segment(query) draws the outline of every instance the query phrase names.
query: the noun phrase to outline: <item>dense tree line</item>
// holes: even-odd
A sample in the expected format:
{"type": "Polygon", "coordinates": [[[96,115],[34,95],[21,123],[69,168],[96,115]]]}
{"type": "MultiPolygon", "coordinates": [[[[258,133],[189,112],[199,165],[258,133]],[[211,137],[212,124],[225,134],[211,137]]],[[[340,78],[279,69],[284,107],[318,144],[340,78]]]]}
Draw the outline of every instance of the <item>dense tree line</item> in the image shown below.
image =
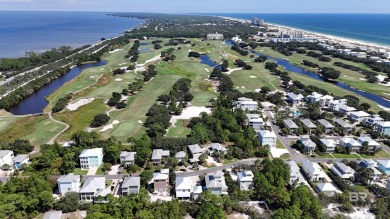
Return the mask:
{"type": "Polygon", "coordinates": [[[109,122],[110,118],[107,114],[99,114],[97,115],[96,115],[91,123],[91,125],[89,125],[93,128],[96,128],[106,124],[109,122]]]}
{"type": "Polygon", "coordinates": [[[320,72],[321,76],[327,79],[331,79],[332,80],[338,79],[340,76],[341,72],[332,68],[322,67],[324,68],[321,68],[320,72]]]}
{"type": "Polygon", "coordinates": [[[241,59],[237,59],[234,64],[238,66],[239,67],[241,67],[245,70],[251,70],[253,67],[250,65],[246,63],[242,60],[241,59]]]}
{"type": "Polygon", "coordinates": [[[200,53],[194,51],[190,51],[188,57],[200,58],[201,54],[200,56],[200,53]]]}
{"type": "Polygon", "coordinates": [[[73,95],[71,93],[66,95],[64,95],[66,96],[59,99],[58,100],[52,110],[53,113],[59,112],[63,110],[67,106],[69,102],[72,98],[73,95]]]}
{"type": "Polygon", "coordinates": [[[254,61],[255,62],[263,63],[264,62],[268,60],[269,59],[265,56],[259,56],[255,58],[254,61]]]}
{"type": "Polygon", "coordinates": [[[369,82],[373,83],[378,81],[379,80],[375,77],[379,74],[378,73],[366,70],[352,65],[345,64],[341,62],[335,62],[334,65],[342,68],[349,69],[353,71],[357,71],[358,72],[365,75],[369,82]]]}
{"type": "Polygon", "coordinates": [[[137,62],[139,57],[139,49],[140,45],[141,45],[139,40],[135,40],[134,43],[128,52],[128,55],[127,53],[126,58],[130,58],[130,61],[133,62],[137,62]]]}
{"type": "Polygon", "coordinates": [[[122,96],[121,94],[117,92],[113,92],[112,95],[112,97],[107,101],[107,105],[111,107],[116,107],[117,109],[121,109],[126,108],[127,104],[125,100],[122,100],[122,96]]]}
{"type": "Polygon", "coordinates": [[[243,56],[247,56],[249,53],[247,50],[241,49],[242,48],[238,45],[233,45],[231,48],[231,50],[238,52],[239,54],[243,56]]]}
{"type": "Polygon", "coordinates": [[[307,60],[303,60],[303,65],[308,66],[314,68],[319,68],[319,65],[316,64],[307,60]]]}
{"type": "Polygon", "coordinates": [[[144,82],[147,82],[157,75],[157,71],[155,66],[153,65],[149,65],[146,71],[144,71],[143,70],[142,75],[145,77],[143,78],[144,82]]]}

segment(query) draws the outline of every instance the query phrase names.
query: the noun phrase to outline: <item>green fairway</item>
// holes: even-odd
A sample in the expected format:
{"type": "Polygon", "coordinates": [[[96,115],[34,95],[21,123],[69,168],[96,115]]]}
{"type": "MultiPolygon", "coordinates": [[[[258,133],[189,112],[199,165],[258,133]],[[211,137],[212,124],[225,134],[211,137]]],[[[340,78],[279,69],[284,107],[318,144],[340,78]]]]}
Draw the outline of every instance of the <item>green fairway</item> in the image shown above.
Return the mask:
{"type": "Polygon", "coordinates": [[[189,122],[188,120],[178,120],[175,125],[175,127],[171,127],[168,132],[167,137],[178,138],[183,138],[190,134],[191,131],[192,130],[186,127],[189,122]]]}
{"type": "Polygon", "coordinates": [[[5,116],[3,117],[4,116],[0,117],[0,131],[1,133],[4,129],[5,130],[13,124],[19,119],[18,117],[14,117],[10,116],[10,117],[5,116]]]}
{"type": "Polygon", "coordinates": [[[34,145],[38,145],[45,144],[49,141],[61,131],[65,128],[65,125],[55,122],[48,118],[36,124],[33,130],[33,132],[23,137],[23,139],[27,139],[28,140],[34,145]]]}
{"type": "Polygon", "coordinates": [[[53,115],[54,118],[70,125],[69,129],[59,136],[58,141],[69,141],[72,134],[76,132],[81,130],[85,130],[89,126],[95,115],[105,112],[107,108],[102,99],[96,99],[92,103],[82,106],[75,111],[69,111],[62,113],[53,115]]]}

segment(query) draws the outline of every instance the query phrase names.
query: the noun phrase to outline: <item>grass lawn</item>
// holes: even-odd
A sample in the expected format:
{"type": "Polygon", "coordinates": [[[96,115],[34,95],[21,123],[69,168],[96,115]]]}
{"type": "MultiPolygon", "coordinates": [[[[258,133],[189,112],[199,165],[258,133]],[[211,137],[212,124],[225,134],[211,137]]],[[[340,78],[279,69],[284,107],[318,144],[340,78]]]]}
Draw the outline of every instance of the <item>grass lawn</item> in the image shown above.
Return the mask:
{"type": "Polygon", "coordinates": [[[4,131],[5,130],[11,125],[15,123],[19,118],[20,117],[15,117],[9,116],[11,117],[3,116],[5,117],[0,117],[0,132],[4,131]]]}
{"type": "Polygon", "coordinates": [[[277,139],[276,146],[276,148],[282,149],[286,149],[285,148],[281,142],[280,143],[279,139],[277,139]]]}
{"type": "Polygon", "coordinates": [[[232,160],[224,160],[223,163],[224,165],[236,162],[236,160],[234,159],[232,160]]]}
{"type": "Polygon", "coordinates": [[[103,167],[103,163],[97,170],[95,175],[104,175],[104,173],[102,169],[103,167]]]}
{"type": "Polygon", "coordinates": [[[39,145],[47,143],[49,141],[56,135],[65,128],[65,125],[57,123],[57,122],[51,120],[51,119],[48,118],[36,124],[33,130],[33,132],[23,137],[23,139],[27,139],[28,140],[34,145],[39,145]]]}
{"type": "Polygon", "coordinates": [[[95,100],[91,103],[80,107],[77,111],[70,111],[59,114],[54,114],[54,118],[58,120],[66,123],[70,125],[69,129],[59,136],[58,140],[61,141],[68,141],[71,137],[72,134],[76,132],[81,130],[85,130],[90,124],[93,119],[94,116],[101,113],[104,113],[107,108],[108,107],[104,104],[102,99],[98,99],[96,100],[95,100]]]}
{"type": "Polygon", "coordinates": [[[77,169],[74,169],[73,173],[76,175],[86,175],[88,172],[88,170],[82,170],[79,168],[75,168],[77,169]]]}
{"type": "Polygon", "coordinates": [[[367,190],[364,186],[354,185],[350,187],[352,188],[352,189],[357,192],[366,192],[367,190]]]}
{"type": "Polygon", "coordinates": [[[189,122],[188,120],[178,120],[176,123],[176,127],[171,127],[168,132],[167,135],[167,137],[172,138],[184,138],[189,134],[190,134],[191,131],[192,130],[186,127],[189,122]]]}
{"type": "Polygon", "coordinates": [[[106,187],[109,187],[112,183],[113,180],[106,180],[105,183],[106,187]]]}
{"type": "Polygon", "coordinates": [[[360,158],[358,155],[354,154],[341,154],[335,153],[332,155],[336,158],[341,158],[339,159],[348,158],[360,158]]]}

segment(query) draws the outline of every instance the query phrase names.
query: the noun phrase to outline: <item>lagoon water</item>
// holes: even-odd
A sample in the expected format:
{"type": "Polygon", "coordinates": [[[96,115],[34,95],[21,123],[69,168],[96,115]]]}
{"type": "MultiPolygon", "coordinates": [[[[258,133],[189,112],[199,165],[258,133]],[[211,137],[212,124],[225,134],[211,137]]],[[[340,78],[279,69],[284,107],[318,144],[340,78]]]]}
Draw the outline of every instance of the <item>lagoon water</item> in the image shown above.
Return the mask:
{"type": "Polygon", "coordinates": [[[249,20],[254,16],[264,19],[266,22],[293,27],[309,31],[351,39],[369,42],[377,44],[390,46],[390,14],[266,14],[268,13],[260,14],[246,14],[218,13],[212,15],[231,17],[249,20]]]}
{"type": "Polygon", "coordinates": [[[102,37],[107,38],[117,36],[127,30],[137,26],[144,20],[129,18],[110,16],[104,13],[68,12],[0,12],[0,57],[17,57],[24,56],[26,51],[31,51],[42,52],[53,48],[57,48],[63,45],[70,46],[74,48],[84,45],[91,44],[98,42],[102,37]]]}

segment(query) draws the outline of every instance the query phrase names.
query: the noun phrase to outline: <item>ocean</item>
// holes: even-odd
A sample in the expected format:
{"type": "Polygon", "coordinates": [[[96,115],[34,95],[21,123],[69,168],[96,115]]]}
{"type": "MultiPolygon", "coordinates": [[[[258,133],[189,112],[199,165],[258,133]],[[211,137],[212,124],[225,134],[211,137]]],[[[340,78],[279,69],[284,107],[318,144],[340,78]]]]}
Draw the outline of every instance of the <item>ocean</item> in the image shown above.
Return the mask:
{"type": "Polygon", "coordinates": [[[390,14],[266,14],[268,13],[260,14],[253,14],[223,13],[217,13],[211,15],[231,17],[250,20],[254,16],[264,19],[266,22],[293,27],[309,31],[351,39],[361,41],[368,42],[381,45],[390,46],[390,14]]]}
{"type": "Polygon", "coordinates": [[[24,56],[26,51],[31,51],[42,52],[65,45],[70,46],[74,48],[89,44],[93,44],[99,41],[102,37],[107,38],[113,37],[118,35],[129,29],[137,26],[143,22],[143,20],[138,19],[109,16],[105,13],[71,12],[0,12],[0,57],[19,57],[24,56]]]}

